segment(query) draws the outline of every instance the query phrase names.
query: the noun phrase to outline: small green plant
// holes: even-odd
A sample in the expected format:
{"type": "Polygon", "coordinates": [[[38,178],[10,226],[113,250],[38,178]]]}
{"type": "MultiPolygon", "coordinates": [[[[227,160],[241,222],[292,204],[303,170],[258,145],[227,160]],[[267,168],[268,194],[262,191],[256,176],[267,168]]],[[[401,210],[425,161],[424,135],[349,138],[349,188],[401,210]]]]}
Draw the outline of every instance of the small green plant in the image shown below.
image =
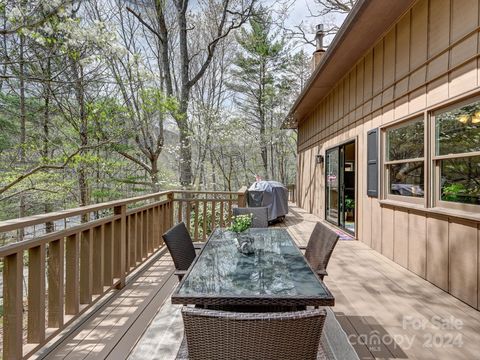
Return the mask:
{"type": "Polygon", "coordinates": [[[355,201],[354,199],[346,198],[345,201],[345,208],[347,211],[351,211],[355,209],[355,201]]]}
{"type": "Polygon", "coordinates": [[[252,216],[251,214],[247,214],[245,215],[239,215],[232,218],[232,222],[230,227],[227,229],[229,230],[236,233],[240,233],[250,228],[252,224],[252,216]]]}
{"type": "Polygon", "coordinates": [[[466,190],[464,185],[462,184],[457,183],[454,183],[443,186],[442,193],[442,200],[446,201],[461,202],[461,198],[459,195],[463,194],[466,190]]]}

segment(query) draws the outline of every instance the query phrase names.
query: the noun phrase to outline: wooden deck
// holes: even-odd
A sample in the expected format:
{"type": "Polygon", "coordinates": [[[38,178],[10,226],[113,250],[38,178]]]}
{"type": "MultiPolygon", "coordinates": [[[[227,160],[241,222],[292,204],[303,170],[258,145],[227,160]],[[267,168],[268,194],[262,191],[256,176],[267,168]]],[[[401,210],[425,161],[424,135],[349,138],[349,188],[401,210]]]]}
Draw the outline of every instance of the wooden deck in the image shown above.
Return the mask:
{"type": "MultiPolygon", "coordinates": [[[[339,241],[330,262],[328,270],[329,274],[325,282],[336,298],[336,306],[332,309],[361,359],[476,359],[480,358],[480,312],[472,308],[357,241],[339,241]]],[[[73,359],[121,359],[129,357],[146,359],[153,358],[139,352],[135,347],[139,340],[155,342],[155,335],[151,331],[155,323],[159,321],[158,310],[164,304],[163,324],[168,327],[168,298],[177,281],[172,275],[173,266],[168,254],[156,258],[133,278],[123,290],[115,293],[85,319],[67,332],[68,336],[32,358],[73,359]]],[[[293,205],[285,223],[299,244],[305,244],[315,224],[318,219],[293,205]]]]}

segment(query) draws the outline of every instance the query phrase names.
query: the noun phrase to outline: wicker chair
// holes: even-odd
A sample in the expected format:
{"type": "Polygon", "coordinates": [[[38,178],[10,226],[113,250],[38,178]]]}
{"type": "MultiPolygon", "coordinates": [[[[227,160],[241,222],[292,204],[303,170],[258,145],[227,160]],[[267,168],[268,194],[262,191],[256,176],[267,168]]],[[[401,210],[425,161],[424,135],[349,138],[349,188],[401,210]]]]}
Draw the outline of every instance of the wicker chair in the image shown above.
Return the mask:
{"type": "Polygon", "coordinates": [[[305,249],[305,257],[311,266],[317,273],[321,280],[327,275],[326,269],[332,253],[339,239],[339,235],[320,222],[317,222],[305,249]]]}
{"type": "Polygon", "coordinates": [[[174,262],[176,270],[175,274],[181,280],[196,256],[195,248],[189,233],[184,223],[180,221],[180,223],[171,228],[162,236],[174,262]]]}
{"type": "Polygon", "coordinates": [[[182,312],[185,331],[185,338],[176,359],[243,360],[260,359],[264,360],[309,359],[316,359],[319,348],[320,339],[326,316],[325,310],[319,309],[291,312],[267,313],[241,313],[210,310],[188,307],[183,307],[182,312]]]}
{"type": "Polygon", "coordinates": [[[238,207],[233,209],[233,215],[236,216],[240,215],[253,214],[252,228],[268,228],[268,208],[264,207],[256,207],[242,208],[238,207]]]}

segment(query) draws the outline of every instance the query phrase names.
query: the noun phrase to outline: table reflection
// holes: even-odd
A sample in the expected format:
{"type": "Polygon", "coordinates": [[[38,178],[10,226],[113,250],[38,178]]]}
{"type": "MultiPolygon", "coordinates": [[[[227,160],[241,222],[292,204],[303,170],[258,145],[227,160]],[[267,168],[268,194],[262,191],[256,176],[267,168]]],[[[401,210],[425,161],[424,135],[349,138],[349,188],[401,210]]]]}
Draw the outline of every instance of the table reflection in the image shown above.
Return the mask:
{"type": "Polygon", "coordinates": [[[254,239],[255,254],[247,255],[241,254],[237,249],[236,234],[224,229],[216,229],[185,280],[178,292],[179,295],[199,296],[204,295],[231,296],[261,296],[265,295],[292,296],[300,295],[305,296],[314,296],[325,295],[325,290],[307,264],[303,256],[286,230],[279,228],[269,229],[250,229],[250,234],[254,239]]]}

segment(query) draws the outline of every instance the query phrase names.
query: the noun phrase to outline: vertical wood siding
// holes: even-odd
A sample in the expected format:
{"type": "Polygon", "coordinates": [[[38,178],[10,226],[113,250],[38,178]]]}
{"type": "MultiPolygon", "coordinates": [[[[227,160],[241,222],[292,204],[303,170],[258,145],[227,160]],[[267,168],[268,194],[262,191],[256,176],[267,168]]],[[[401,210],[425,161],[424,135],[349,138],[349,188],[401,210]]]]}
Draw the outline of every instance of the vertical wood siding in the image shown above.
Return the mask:
{"type": "Polygon", "coordinates": [[[357,144],[357,238],[382,254],[474,307],[479,308],[480,290],[480,226],[478,222],[466,221],[453,217],[432,215],[424,211],[406,207],[381,206],[377,199],[366,196],[366,134],[368,130],[429,109],[451,98],[460,97],[476,92],[479,88],[479,15],[480,9],[479,0],[420,0],[369,50],[318,105],[309,117],[298,127],[298,150],[297,201],[299,206],[324,219],[325,210],[325,166],[315,165],[315,155],[347,140],[355,139],[357,144]]]}

